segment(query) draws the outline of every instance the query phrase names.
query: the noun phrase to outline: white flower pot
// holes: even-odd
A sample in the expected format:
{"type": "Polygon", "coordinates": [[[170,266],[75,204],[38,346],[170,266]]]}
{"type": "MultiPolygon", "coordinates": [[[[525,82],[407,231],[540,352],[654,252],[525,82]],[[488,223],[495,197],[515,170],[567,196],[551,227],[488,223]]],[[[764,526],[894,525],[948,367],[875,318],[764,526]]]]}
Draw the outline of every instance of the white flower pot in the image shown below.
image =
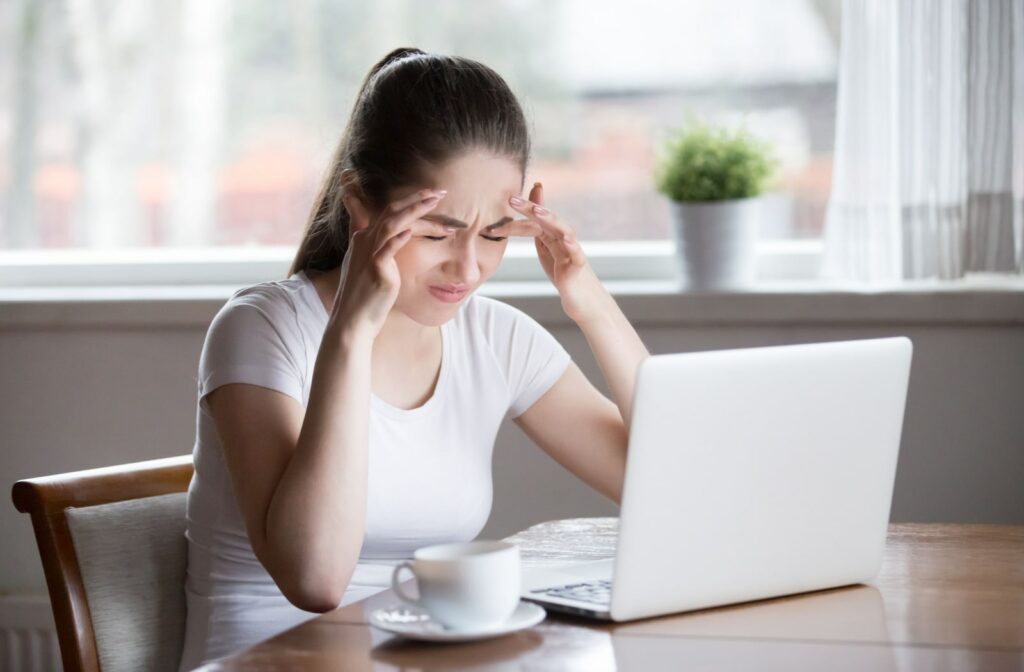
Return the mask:
{"type": "Polygon", "coordinates": [[[671,202],[676,251],[685,287],[696,291],[738,289],[753,285],[755,274],[757,233],[765,197],[760,196],[752,198],[704,202],[671,202]]]}

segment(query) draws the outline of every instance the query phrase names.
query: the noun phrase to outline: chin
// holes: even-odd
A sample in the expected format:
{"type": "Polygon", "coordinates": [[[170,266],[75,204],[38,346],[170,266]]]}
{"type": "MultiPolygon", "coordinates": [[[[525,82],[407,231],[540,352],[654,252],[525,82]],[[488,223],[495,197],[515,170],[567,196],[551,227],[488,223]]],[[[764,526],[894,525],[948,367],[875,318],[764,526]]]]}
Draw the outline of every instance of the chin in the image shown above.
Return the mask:
{"type": "Polygon", "coordinates": [[[439,301],[429,294],[424,298],[420,299],[412,306],[407,305],[399,308],[410,319],[424,326],[439,326],[453,319],[458,311],[469,299],[473,293],[471,289],[458,303],[446,303],[439,301]]]}

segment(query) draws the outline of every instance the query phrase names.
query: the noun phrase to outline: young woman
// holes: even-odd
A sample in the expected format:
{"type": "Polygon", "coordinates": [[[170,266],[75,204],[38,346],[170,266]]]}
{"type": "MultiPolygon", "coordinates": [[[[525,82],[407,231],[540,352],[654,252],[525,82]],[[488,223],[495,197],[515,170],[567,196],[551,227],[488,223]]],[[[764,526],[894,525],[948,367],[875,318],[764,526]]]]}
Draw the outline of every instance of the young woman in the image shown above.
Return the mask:
{"type": "Polygon", "coordinates": [[[502,419],[511,417],[540,448],[596,490],[618,503],[621,494],[634,376],[647,349],[588,265],[570,226],[542,207],[543,193],[539,182],[522,198],[529,155],[528,131],[519,104],[501,77],[476,61],[401,48],[387,55],[367,75],[314,207],[288,278],[238,290],[212,320],[199,363],[195,474],[188,493],[187,621],[182,671],[242,649],[321,613],[389,588],[392,566],[422,546],[475,539],[489,516],[492,496],[491,451],[502,419]],[[612,393],[614,404],[592,386],[559,343],[534,320],[511,306],[473,293],[498,267],[510,236],[533,236],[540,263],[560,294],[562,307],[583,331],[612,393]]]}

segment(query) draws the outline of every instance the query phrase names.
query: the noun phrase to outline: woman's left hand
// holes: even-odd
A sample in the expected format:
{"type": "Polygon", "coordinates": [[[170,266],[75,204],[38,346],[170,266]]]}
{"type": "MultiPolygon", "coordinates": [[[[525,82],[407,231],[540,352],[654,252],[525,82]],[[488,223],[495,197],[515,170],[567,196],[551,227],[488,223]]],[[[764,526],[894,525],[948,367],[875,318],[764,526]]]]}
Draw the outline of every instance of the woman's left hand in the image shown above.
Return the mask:
{"type": "Polygon", "coordinates": [[[546,274],[560,294],[562,307],[566,314],[577,323],[588,321],[603,314],[611,297],[604,288],[590,266],[577,240],[573,229],[544,207],[543,187],[538,181],[530,191],[529,202],[515,196],[510,198],[509,203],[516,211],[526,216],[529,220],[515,220],[515,230],[520,235],[532,235],[539,260],[546,274]]]}

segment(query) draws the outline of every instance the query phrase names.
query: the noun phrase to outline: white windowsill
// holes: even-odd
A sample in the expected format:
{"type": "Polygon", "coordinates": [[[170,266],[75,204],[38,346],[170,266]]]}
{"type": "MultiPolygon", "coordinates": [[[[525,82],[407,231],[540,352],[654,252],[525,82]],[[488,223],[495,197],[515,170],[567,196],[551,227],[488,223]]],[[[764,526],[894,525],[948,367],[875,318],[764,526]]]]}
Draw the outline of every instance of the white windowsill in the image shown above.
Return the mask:
{"type": "MultiPolygon", "coordinates": [[[[634,324],[691,325],[800,324],[1024,324],[1024,280],[992,281],[975,280],[944,283],[915,283],[900,287],[871,289],[843,288],[818,282],[766,282],[756,288],[740,292],[698,293],[681,292],[677,282],[645,282],[611,281],[604,284],[634,324]]],[[[17,288],[0,290],[0,329],[131,327],[136,328],[204,328],[237,287],[233,285],[207,285],[203,286],[158,287],[17,288]]],[[[555,289],[548,282],[488,283],[478,291],[519,307],[545,324],[568,324],[555,289]]]]}
{"type": "MultiPolygon", "coordinates": [[[[748,291],[697,293],[681,291],[670,241],[622,243],[582,243],[590,264],[634,324],[690,325],[805,324],[1024,324],[1024,276],[973,276],[957,281],[924,280],[882,287],[843,285],[814,279],[820,256],[819,241],[782,241],[761,246],[758,259],[758,284],[748,291]],[[780,279],[793,274],[799,279],[780,279]]],[[[71,251],[56,253],[0,253],[0,329],[79,328],[203,328],[237,288],[286,274],[293,249],[213,250],[141,250],[110,253],[71,251]]],[[[569,324],[555,290],[541,272],[531,246],[510,246],[499,272],[478,291],[523,309],[546,325],[569,324]]]]}

